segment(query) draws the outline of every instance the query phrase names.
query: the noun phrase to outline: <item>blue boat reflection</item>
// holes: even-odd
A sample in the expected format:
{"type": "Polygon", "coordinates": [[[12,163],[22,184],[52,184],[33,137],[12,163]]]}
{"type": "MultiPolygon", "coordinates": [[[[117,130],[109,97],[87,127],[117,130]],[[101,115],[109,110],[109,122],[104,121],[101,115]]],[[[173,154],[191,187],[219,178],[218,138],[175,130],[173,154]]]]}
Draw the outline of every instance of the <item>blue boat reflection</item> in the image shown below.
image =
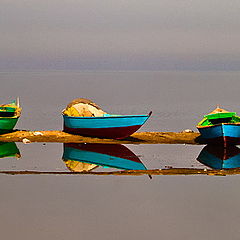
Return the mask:
{"type": "Polygon", "coordinates": [[[114,168],[128,170],[146,170],[146,168],[137,156],[124,145],[112,144],[76,144],[68,143],[64,144],[64,148],[63,159],[67,167],[72,171],[82,172],[83,171],[90,171],[99,166],[114,168]]]}
{"type": "Polygon", "coordinates": [[[0,158],[11,157],[15,157],[19,158],[20,156],[20,152],[15,143],[13,142],[0,142],[0,158]]]}
{"type": "Polygon", "coordinates": [[[233,145],[234,146],[229,146],[226,148],[220,146],[214,145],[208,145],[203,148],[198,157],[197,160],[203,164],[214,169],[225,169],[240,168],[240,149],[237,147],[233,145]]]}

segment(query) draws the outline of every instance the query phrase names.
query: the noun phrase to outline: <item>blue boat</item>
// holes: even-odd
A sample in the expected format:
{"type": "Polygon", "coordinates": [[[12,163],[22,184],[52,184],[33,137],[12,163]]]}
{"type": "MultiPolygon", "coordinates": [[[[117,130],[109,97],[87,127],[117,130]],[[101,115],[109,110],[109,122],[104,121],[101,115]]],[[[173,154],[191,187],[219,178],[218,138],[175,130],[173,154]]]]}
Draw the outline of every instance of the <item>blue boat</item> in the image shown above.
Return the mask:
{"type": "Polygon", "coordinates": [[[137,156],[124,145],[112,144],[86,144],[64,143],[64,151],[62,159],[63,159],[70,170],[75,171],[82,171],[82,167],[86,171],[88,169],[93,170],[96,166],[100,166],[128,170],[146,170],[146,168],[137,156]],[[89,166],[81,165],[81,169],[77,168],[79,162],[83,163],[92,164],[89,166]]]}
{"type": "Polygon", "coordinates": [[[202,150],[197,158],[198,161],[207,166],[212,168],[213,169],[225,169],[240,168],[240,149],[237,147],[233,145],[234,146],[229,146],[225,148],[221,146],[211,145],[206,145],[202,150]]]}
{"type": "Polygon", "coordinates": [[[87,136],[103,138],[121,139],[125,138],[129,136],[135,132],[147,121],[150,116],[152,112],[148,113],[150,114],[144,115],[115,115],[105,114],[101,117],[80,117],[68,116],[63,113],[64,125],[64,131],[69,133],[78,134],[83,136],[87,136]]]}
{"type": "Polygon", "coordinates": [[[203,119],[197,126],[198,129],[201,135],[201,139],[203,143],[212,144],[220,144],[224,146],[240,144],[240,117],[235,114],[237,113],[233,112],[229,112],[223,109],[217,108],[212,112],[207,115],[205,115],[203,119]]]}

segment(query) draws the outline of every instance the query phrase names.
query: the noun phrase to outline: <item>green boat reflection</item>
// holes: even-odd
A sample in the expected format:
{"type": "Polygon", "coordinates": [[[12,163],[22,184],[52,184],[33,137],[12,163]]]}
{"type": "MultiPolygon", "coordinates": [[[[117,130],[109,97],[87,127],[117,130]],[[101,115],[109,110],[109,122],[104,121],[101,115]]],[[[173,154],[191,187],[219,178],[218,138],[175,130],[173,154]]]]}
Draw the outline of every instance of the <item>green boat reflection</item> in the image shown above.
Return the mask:
{"type": "Polygon", "coordinates": [[[63,159],[67,167],[72,171],[80,172],[85,171],[90,171],[99,166],[114,168],[126,170],[146,170],[146,167],[144,165],[136,155],[124,145],[112,144],[75,144],[67,143],[69,144],[64,144],[64,148],[63,159]]]}
{"type": "Polygon", "coordinates": [[[15,157],[20,158],[20,152],[15,143],[13,142],[0,142],[0,158],[11,157],[15,157]]]}
{"type": "Polygon", "coordinates": [[[233,145],[234,146],[229,146],[225,148],[220,146],[214,145],[208,145],[203,148],[198,157],[197,160],[203,164],[214,169],[227,169],[240,168],[240,149],[237,147],[233,145]]]}

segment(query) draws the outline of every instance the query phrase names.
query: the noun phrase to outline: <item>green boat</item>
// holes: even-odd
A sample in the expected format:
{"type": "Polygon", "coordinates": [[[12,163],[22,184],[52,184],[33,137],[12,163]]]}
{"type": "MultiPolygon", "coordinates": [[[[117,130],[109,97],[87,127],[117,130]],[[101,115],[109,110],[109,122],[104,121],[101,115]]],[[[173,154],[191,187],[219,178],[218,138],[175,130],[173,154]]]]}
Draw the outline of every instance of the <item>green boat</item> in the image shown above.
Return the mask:
{"type": "Polygon", "coordinates": [[[16,100],[8,104],[6,104],[0,105],[0,133],[6,133],[12,131],[16,124],[21,114],[21,109],[19,103],[19,99],[16,100]]]}

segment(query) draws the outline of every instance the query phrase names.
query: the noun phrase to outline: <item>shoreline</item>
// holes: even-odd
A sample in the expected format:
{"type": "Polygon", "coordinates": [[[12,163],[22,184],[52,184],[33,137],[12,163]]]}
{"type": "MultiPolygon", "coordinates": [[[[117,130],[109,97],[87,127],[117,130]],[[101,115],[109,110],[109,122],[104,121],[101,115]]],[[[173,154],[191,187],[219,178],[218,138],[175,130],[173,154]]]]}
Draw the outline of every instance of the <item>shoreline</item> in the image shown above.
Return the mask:
{"type": "Polygon", "coordinates": [[[199,140],[200,134],[195,132],[143,132],[134,133],[130,137],[123,139],[119,140],[111,139],[103,139],[91,137],[86,137],[72,134],[57,130],[45,131],[39,131],[17,130],[12,132],[3,134],[0,135],[0,142],[19,142],[28,143],[35,142],[70,143],[89,143],[112,144],[194,144],[198,145],[201,144],[199,140]]]}
{"type": "Polygon", "coordinates": [[[79,175],[84,175],[107,176],[148,176],[152,179],[152,176],[169,175],[173,176],[180,175],[190,176],[197,175],[220,176],[236,175],[240,175],[240,171],[239,168],[231,169],[210,169],[204,168],[206,169],[188,168],[173,168],[169,169],[163,169],[141,170],[133,170],[111,171],[110,172],[104,171],[99,172],[91,171],[76,172],[56,171],[45,171],[23,170],[6,170],[0,171],[0,175],[4,174],[9,175],[64,175],[70,175],[74,176],[79,175]]]}

